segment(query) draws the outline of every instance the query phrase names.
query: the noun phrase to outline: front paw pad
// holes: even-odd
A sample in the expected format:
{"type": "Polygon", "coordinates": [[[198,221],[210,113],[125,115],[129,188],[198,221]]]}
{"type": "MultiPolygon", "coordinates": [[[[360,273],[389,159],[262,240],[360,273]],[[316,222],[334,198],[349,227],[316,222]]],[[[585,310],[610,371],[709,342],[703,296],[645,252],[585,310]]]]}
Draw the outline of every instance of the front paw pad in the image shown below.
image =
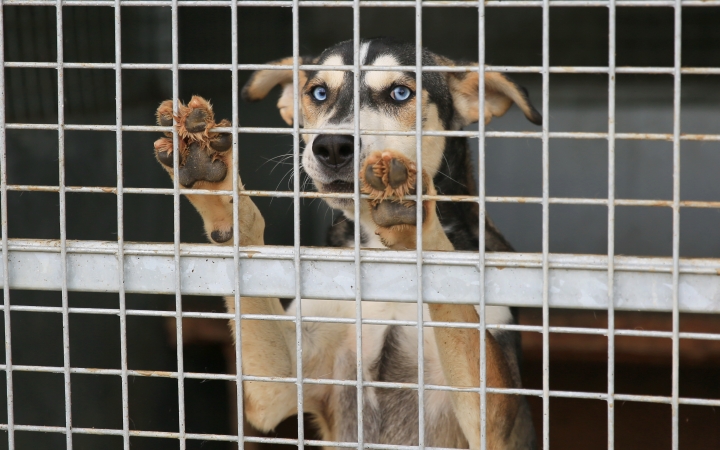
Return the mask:
{"type": "MultiPolygon", "coordinates": [[[[391,151],[374,152],[367,158],[361,171],[362,192],[368,194],[371,198],[370,202],[372,218],[379,228],[403,228],[416,225],[417,216],[415,202],[402,199],[407,195],[413,195],[416,191],[417,167],[415,163],[399,153],[391,151]]],[[[424,195],[427,191],[430,179],[423,170],[422,175],[424,195]]],[[[423,202],[423,223],[428,213],[429,202],[423,202]]]]}
{"type": "Polygon", "coordinates": [[[415,191],[417,168],[414,162],[403,156],[391,151],[373,152],[366,160],[364,169],[360,171],[363,184],[362,189],[364,193],[368,194],[375,200],[383,200],[389,197],[395,197],[399,199],[415,191]]]}
{"type": "MultiPolygon", "coordinates": [[[[227,133],[217,133],[208,131],[216,127],[227,127],[231,124],[225,119],[216,125],[211,104],[200,96],[194,96],[187,105],[180,103],[177,115],[173,114],[173,102],[169,100],[164,101],[157,110],[156,115],[158,124],[162,126],[173,126],[173,120],[180,140],[178,144],[180,166],[178,171],[180,184],[185,187],[192,187],[197,182],[219,183],[225,179],[228,173],[229,157],[225,154],[232,146],[232,135],[227,133]]],[[[165,133],[167,137],[155,141],[155,150],[158,161],[164,165],[168,171],[172,173],[173,163],[173,145],[171,133],[165,133]]]]}

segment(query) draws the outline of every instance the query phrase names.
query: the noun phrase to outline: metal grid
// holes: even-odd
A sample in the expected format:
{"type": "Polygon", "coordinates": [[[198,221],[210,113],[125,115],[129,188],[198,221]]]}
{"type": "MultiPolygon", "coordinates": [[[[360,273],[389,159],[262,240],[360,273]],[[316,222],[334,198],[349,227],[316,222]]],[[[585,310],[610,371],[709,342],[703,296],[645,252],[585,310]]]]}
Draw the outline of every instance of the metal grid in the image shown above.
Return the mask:
{"type": "MultiPolygon", "coordinates": [[[[6,361],[0,367],[6,374],[8,423],[0,425],[8,434],[8,448],[15,448],[15,430],[65,433],[67,448],[72,448],[74,434],[122,435],[125,449],[130,448],[130,436],[177,438],[181,449],[192,439],[281,444],[404,450],[424,447],[424,408],[419,413],[419,446],[383,445],[364,442],[362,419],[364,386],[417,390],[421,406],[425,389],[481,393],[481,447],[485,448],[485,393],[501,393],[542,397],[543,407],[542,448],[549,448],[550,397],[606,400],[608,415],[608,448],[614,448],[614,402],[631,401],[672,405],[672,449],[678,449],[678,405],[720,406],[720,400],[679,397],[679,339],[720,340],[720,334],[679,332],[680,311],[720,312],[720,306],[704,301],[716,290],[720,260],[680,260],[680,208],[720,208],[720,201],[680,201],[680,141],[720,141],[720,135],[680,133],[681,76],[691,74],[719,75],[720,68],[681,67],[681,7],[720,6],[717,0],[630,0],[398,1],[293,1],[79,0],[0,0],[0,28],[3,22],[3,6],[56,6],[57,62],[4,62],[2,33],[0,29],[0,60],[5,68],[53,68],[58,72],[58,99],[64,99],[63,69],[114,69],[116,93],[116,125],[65,125],[62,100],[58,102],[58,124],[5,123],[4,71],[0,71],[0,192],[2,196],[2,268],[6,361]],[[306,133],[369,135],[415,135],[417,143],[416,161],[422,166],[422,136],[461,136],[479,139],[479,196],[422,196],[427,199],[478,203],[480,230],[484,227],[487,203],[533,203],[542,205],[542,254],[487,255],[482,231],[477,255],[423,252],[420,228],[416,253],[360,250],[360,228],[355,226],[353,250],[300,248],[300,198],[353,198],[358,218],[361,193],[356,179],[353,194],[323,194],[301,191],[299,175],[294,177],[293,192],[239,190],[238,133],[289,134],[293,139],[293,170],[299,174],[300,128],[297,119],[291,128],[241,127],[238,122],[238,70],[288,69],[284,66],[237,63],[238,7],[292,7],[294,117],[299,117],[298,72],[321,67],[299,64],[299,7],[345,7],[353,10],[354,64],[321,68],[353,72],[355,117],[353,129],[302,130],[306,133]],[[175,180],[173,188],[132,188],[123,186],[122,132],[173,132],[175,151],[178,144],[177,130],[167,127],[122,125],[122,70],[170,70],[176,111],[180,70],[230,70],[232,78],[232,127],[215,129],[233,134],[233,191],[182,189],[178,183],[178,151],[174,152],[175,180]],[[480,120],[478,131],[421,131],[421,101],[418,97],[415,132],[361,130],[359,118],[359,79],[364,70],[444,72],[490,71],[541,74],[543,123],[541,132],[489,132],[480,120]],[[418,50],[415,66],[385,67],[360,65],[359,58],[361,7],[406,7],[415,9],[416,46],[422,46],[422,9],[437,7],[477,8],[480,37],[485,31],[485,7],[542,7],[542,66],[485,66],[485,47],[480,38],[478,66],[424,67],[418,50]],[[485,334],[480,332],[481,387],[461,388],[423,384],[423,327],[448,327],[515,330],[543,333],[543,389],[498,389],[485,386],[485,334]],[[362,382],[305,378],[302,373],[301,326],[303,322],[418,326],[418,383],[362,382]],[[235,205],[241,196],[293,198],[294,211],[294,247],[240,248],[238,208],[233,208],[233,248],[180,243],[180,196],[191,192],[197,195],[232,195],[235,205]],[[549,12],[555,6],[609,8],[608,67],[549,66],[549,12]],[[674,67],[615,67],[615,15],[617,7],[652,7],[674,8],[674,67]],[[560,198],[549,196],[549,140],[558,138],[608,140],[608,199],[560,198]],[[615,133],[615,74],[665,74],[674,76],[673,134],[615,133]],[[549,132],[549,75],[553,73],[608,74],[608,131],[604,132],[549,132]],[[623,139],[673,142],[673,199],[669,201],[617,199],[615,195],[615,142],[623,139]],[[614,382],[614,336],[668,337],[672,342],[672,396],[616,395],[614,382]],[[549,390],[549,333],[603,335],[608,337],[608,380],[606,393],[549,390]],[[542,197],[492,197],[485,194],[485,138],[538,138],[542,144],[542,197]],[[292,321],[296,328],[297,376],[285,378],[242,375],[241,319],[292,321]],[[195,6],[231,8],[232,64],[178,64],[178,8],[195,6]],[[304,439],[303,384],[345,385],[357,387],[358,442],[330,442],[304,439]],[[298,439],[243,437],[243,381],[290,383],[297,385],[298,439]],[[607,205],[608,237],[607,256],[555,255],[549,252],[549,204],[607,205]],[[673,220],[672,258],[639,258],[614,256],[615,206],[671,207],[673,220]],[[63,6],[103,6],[115,9],[115,63],[64,63],[63,58],[63,6]],[[57,130],[59,145],[59,186],[8,185],[5,134],[6,129],[57,130]],[[186,317],[235,319],[236,375],[185,372],[183,366],[182,321],[186,317]],[[122,64],[120,8],[169,5],[172,16],[172,64],[122,64]],[[184,379],[234,380],[237,386],[238,435],[193,434],[185,431],[184,379]],[[115,131],[117,187],[65,186],[64,143],[66,130],[115,131]],[[12,365],[10,311],[54,312],[63,315],[63,367],[12,365]],[[121,370],[70,367],[69,314],[118,314],[121,326],[121,370]],[[13,371],[62,373],[64,377],[65,427],[16,425],[13,413],[13,371]],[[126,321],[128,316],[163,316],[176,318],[177,370],[173,372],[128,370],[126,321]],[[123,429],[74,428],[70,376],[74,373],[121,376],[123,429]],[[129,376],[177,379],[179,413],[178,433],[130,430],[127,381],[129,376]],[[8,239],[7,191],[58,192],[60,205],[60,240],[54,243],[8,239]],[[66,240],[65,194],[75,192],[116,194],[118,243],[74,242],[66,240]],[[174,240],[172,244],[126,244],[123,235],[123,194],[173,195],[174,205],[174,240]],[[441,286],[459,303],[480,303],[480,324],[465,324],[423,321],[423,302],[444,301],[436,286],[441,286]],[[672,332],[614,329],[615,309],[668,311],[672,313],[672,332]],[[608,310],[608,328],[550,327],[549,307],[570,307],[608,310]],[[542,306],[542,326],[486,324],[484,305],[542,306]],[[296,316],[241,315],[240,306],[242,295],[295,297],[296,316]],[[417,321],[361,319],[362,300],[417,302],[417,321]],[[358,320],[303,316],[300,299],[324,297],[355,302],[358,320]],[[235,314],[182,312],[182,294],[234,295],[235,314]],[[69,290],[119,292],[119,309],[69,308],[67,295],[69,290]],[[62,307],[12,306],[10,288],[61,290],[62,307]],[[125,292],[174,293],[175,311],[128,310],[125,303],[125,292]],[[598,290],[593,303],[578,303],[573,295],[550,295],[553,283],[582,283],[603,278],[607,291],[598,290]],[[353,287],[338,285],[313,290],[313,281],[322,277],[320,266],[353,274],[353,287]],[[272,285],[243,281],[241,273],[261,273],[278,261],[284,268],[272,285]],[[392,292],[373,284],[373,273],[404,274],[408,284],[392,292]],[[209,286],[199,281],[210,276],[209,264],[226,265],[235,277],[209,286]],[[669,283],[671,287],[659,303],[645,298],[642,290],[669,283]],[[471,281],[466,286],[452,287],[441,275],[447,267],[471,281]],[[169,277],[140,274],[158,263],[171,269],[169,277]],[[41,267],[51,267],[43,282],[32,277],[41,267]],[[485,285],[502,286],[503,296],[490,294],[485,285]],[[520,278],[536,290],[512,288],[520,278]],[[89,271],[108,273],[100,283],[89,271]]],[[[362,380],[362,326],[356,326],[357,377],[362,380]]],[[[484,110],[484,78],[479,76],[479,110],[484,110]]],[[[355,139],[355,172],[359,171],[359,139],[355,139]]],[[[422,77],[417,77],[417,89],[422,90],[422,77]]]]}

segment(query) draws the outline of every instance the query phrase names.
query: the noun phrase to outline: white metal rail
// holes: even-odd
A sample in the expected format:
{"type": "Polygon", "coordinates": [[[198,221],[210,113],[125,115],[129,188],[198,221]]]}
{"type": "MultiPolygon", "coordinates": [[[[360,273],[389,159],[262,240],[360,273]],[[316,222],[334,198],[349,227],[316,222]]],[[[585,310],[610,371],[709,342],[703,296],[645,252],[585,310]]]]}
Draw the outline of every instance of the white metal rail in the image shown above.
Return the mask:
{"type": "MultiPolygon", "coordinates": [[[[542,444],[549,449],[550,397],[594,399],[607,401],[608,448],[614,448],[614,407],[616,400],[668,404],[672,407],[672,449],[678,449],[678,405],[720,406],[720,400],[679,397],[679,339],[720,340],[720,334],[679,332],[679,312],[720,313],[720,259],[680,259],[679,250],[681,208],[720,208],[720,201],[680,201],[680,149],[682,141],[720,141],[720,134],[682,134],[680,128],[681,75],[719,75],[720,68],[681,67],[681,8],[720,6],[720,0],[522,0],[456,1],[280,0],[276,1],[96,0],[0,0],[0,64],[5,68],[42,68],[58,70],[58,98],[62,100],[64,69],[111,69],[115,71],[116,125],[65,125],[62,102],[58,103],[58,124],[5,123],[4,71],[0,69],[0,180],[2,240],[1,279],[4,297],[5,361],[0,367],[6,373],[7,423],[0,425],[8,434],[8,448],[15,449],[15,430],[65,433],[67,449],[73,448],[72,434],[122,435],[125,449],[130,449],[130,436],[177,438],[182,450],[193,439],[287,444],[395,450],[424,448],[423,409],[419,415],[419,447],[365,443],[363,432],[363,387],[417,389],[421,406],[425,390],[476,391],[481,393],[482,442],[485,446],[485,393],[509,393],[543,398],[542,444]],[[479,139],[479,196],[424,196],[444,201],[474,202],[480,206],[479,226],[484,228],[486,203],[533,203],[542,205],[542,254],[485,254],[483,232],[477,253],[423,252],[419,233],[417,253],[360,249],[360,229],[356,226],[354,249],[300,248],[300,198],[353,198],[357,217],[361,195],[356,181],[353,194],[324,194],[301,191],[299,176],[295,176],[292,191],[238,190],[238,133],[285,134],[293,136],[293,173],[299,173],[300,126],[296,119],[291,128],[243,127],[238,124],[238,70],[293,70],[293,117],[299,117],[299,71],[319,68],[299,62],[299,7],[345,7],[353,10],[355,60],[354,64],[323,68],[353,72],[355,120],[351,130],[302,130],[308,133],[417,136],[417,161],[421,164],[422,136],[461,136],[479,139]],[[215,129],[233,133],[233,191],[184,190],[175,182],[173,188],[130,188],[123,185],[122,132],[173,132],[177,149],[177,132],[169,127],[122,125],[122,70],[171,70],[173,97],[177,104],[180,70],[218,70],[232,73],[232,127],[215,129]],[[421,101],[417,102],[416,132],[361,130],[358,116],[360,73],[369,69],[417,72],[501,72],[542,74],[543,128],[538,132],[488,132],[481,123],[478,131],[421,131],[421,101]],[[479,325],[423,321],[422,304],[449,301],[460,303],[541,307],[542,326],[487,324],[481,307],[480,329],[505,329],[543,333],[543,389],[499,389],[486,387],[484,344],[480,348],[481,387],[467,390],[423,383],[423,326],[475,327],[479,325]],[[361,7],[406,7],[415,9],[416,44],[421,47],[423,8],[446,7],[477,8],[480,41],[477,66],[438,67],[423,66],[419,50],[414,66],[363,66],[358,58],[361,7]],[[302,373],[301,325],[306,322],[418,326],[418,383],[394,383],[305,378],[302,373]],[[241,342],[240,319],[281,320],[296,323],[297,378],[260,377],[243,375],[241,345],[236,345],[237,375],[186,372],[183,367],[182,318],[235,319],[235,341],[241,342]],[[188,193],[203,195],[232,195],[236,205],[240,195],[294,199],[294,246],[239,248],[238,211],[233,212],[233,247],[180,244],[180,195],[188,193]],[[608,67],[550,66],[549,9],[560,6],[609,8],[608,67]],[[615,15],[617,7],[672,7],[674,9],[674,67],[616,67],[615,15]],[[556,138],[608,140],[608,198],[557,198],[549,195],[549,141],[556,138]],[[674,117],[672,133],[615,133],[615,74],[666,74],[674,78],[674,117]],[[608,132],[550,132],[549,127],[549,75],[557,73],[608,74],[608,132]],[[673,198],[669,201],[618,199],[615,192],[615,144],[618,139],[673,142],[673,198]],[[542,66],[485,66],[485,9],[493,7],[541,7],[543,25],[542,66]],[[647,336],[672,340],[672,393],[670,397],[615,394],[614,336],[647,336]],[[550,390],[549,333],[597,334],[608,337],[608,370],[607,393],[550,390]],[[490,197],[485,191],[485,138],[489,137],[541,139],[542,145],[542,197],[490,197]],[[292,7],[293,25],[293,66],[238,64],[238,7],[292,7]],[[303,384],[347,385],[357,387],[358,442],[329,442],[304,439],[303,412],[303,384]],[[298,439],[244,437],[242,380],[294,383],[297,387],[298,439]],[[180,64],[178,60],[178,11],[179,7],[228,7],[231,12],[232,59],[230,64],[180,64]],[[551,204],[607,205],[608,247],[606,256],[550,254],[549,249],[549,208],[551,204]],[[4,61],[3,6],[56,6],[57,62],[4,61]],[[115,61],[110,63],[68,63],[63,61],[62,6],[104,6],[114,9],[115,61]],[[64,133],[68,130],[115,131],[117,147],[117,187],[69,186],[64,182],[64,133]],[[672,258],[643,258],[615,255],[615,205],[664,207],[673,210],[672,258]],[[123,64],[121,56],[121,7],[169,6],[172,12],[172,64],[123,64]],[[8,185],[5,134],[7,130],[57,130],[59,146],[59,184],[55,186],[8,185]],[[237,388],[238,435],[192,434],[185,430],[184,379],[209,379],[235,381],[237,388]],[[11,311],[55,313],[63,316],[63,367],[12,365],[11,311]],[[120,320],[121,369],[73,368],[70,363],[69,314],[118,315],[120,320]],[[60,373],[64,375],[65,426],[59,427],[16,424],[14,413],[13,371],[60,373]],[[71,415],[71,374],[91,374],[122,378],[122,429],[74,428],[71,415]],[[169,372],[127,369],[127,316],[158,316],[176,318],[177,371],[169,372]],[[177,432],[138,431],[130,429],[127,380],[129,376],[177,379],[179,407],[177,432]],[[58,192],[60,200],[60,241],[8,239],[7,191],[58,192]],[[68,241],[65,232],[65,193],[104,193],[116,195],[118,242],[68,241]],[[126,243],[123,232],[124,194],[174,195],[174,238],[172,244],[126,243]],[[241,315],[240,304],[243,295],[332,299],[356,302],[357,320],[304,316],[298,302],[295,316],[241,315]],[[613,313],[618,310],[672,312],[673,331],[616,330],[613,313]],[[608,310],[608,328],[552,327],[549,323],[550,307],[608,310]],[[361,301],[393,301],[418,303],[416,321],[362,319],[361,301]],[[234,296],[236,313],[182,312],[182,294],[234,296]],[[71,308],[67,302],[68,291],[119,292],[119,308],[71,308]],[[11,289],[59,290],[63,293],[61,307],[12,305],[11,289]],[[131,310],[125,304],[125,293],[175,294],[175,311],[131,310]],[[379,281],[389,276],[396,276],[393,285],[379,281]]],[[[362,381],[362,327],[356,326],[357,376],[362,381]]],[[[359,152],[359,139],[355,139],[355,155],[359,152]]],[[[485,96],[479,97],[481,111],[485,96]]]]}

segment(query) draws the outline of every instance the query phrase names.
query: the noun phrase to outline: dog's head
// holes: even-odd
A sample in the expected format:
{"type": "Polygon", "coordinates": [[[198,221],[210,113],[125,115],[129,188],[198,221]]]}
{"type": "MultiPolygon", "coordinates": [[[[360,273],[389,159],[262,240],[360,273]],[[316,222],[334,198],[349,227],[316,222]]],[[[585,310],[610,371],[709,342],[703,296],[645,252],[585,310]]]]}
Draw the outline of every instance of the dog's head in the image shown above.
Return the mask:
{"type": "MultiPolygon", "coordinates": [[[[478,72],[424,72],[422,76],[422,92],[418,94],[415,72],[379,71],[362,71],[359,82],[360,130],[393,131],[415,131],[417,95],[422,95],[422,121],[424,130],[456,130],[479,120],[478,72]]],[[[353,71],[328,70],[299,71],[300,126],[310,129],[354,129],[353,71]]],[[[320,192],[353,192],[354,140],[353,135],[324,134],[302,134],[306,145],[302,164],[320,192]]],[[[495,116],[502,116],[514,102],[531,122],[541,124],[542,118],[529,101],[527,92],[502,74],[485,73],[485,104],[484,119],[486,124],[495,116]]],[[[282,86],[282,93],[277,105],[283,119],[290,125],[294,122],[292,70],[262,70],[254,73],[243,89],[243,99],[250,101],[262,100],[275,86],[282,86]]],[[[414,45],[381,38],[361,41],[359,59],[363,66],[415,66],[416,51],[414,45]]],[[[378,150],[393,149],[414,160],[416,153],[416,136],[364,135],[360,143],[360,164],[369,153],[378,150]]],[[[336,66],[353,64],[353,41],[346,41],[328,48],[317,58],[301,58],[300,64],[336,66]]],[[[431,176],[435,175],[440,165],[447,138],[438,136],[424,136],[422,146],[423,169],[431,176]]],[[[423,49],[421,62],[425,66],[455,66],[456,62],[423,49]]],[[[351,209],[352,200],[328,199],[332,207],[351,209]]],[[[272,64],[292,65],[292,58],[285,58],[272,64]]]]}

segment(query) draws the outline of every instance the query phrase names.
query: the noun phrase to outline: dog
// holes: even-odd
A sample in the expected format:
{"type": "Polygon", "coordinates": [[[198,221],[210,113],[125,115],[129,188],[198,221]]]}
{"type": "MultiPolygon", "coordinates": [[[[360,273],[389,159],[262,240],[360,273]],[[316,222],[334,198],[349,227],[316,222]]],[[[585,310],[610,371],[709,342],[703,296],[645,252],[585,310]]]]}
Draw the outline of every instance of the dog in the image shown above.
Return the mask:
{"type": "MultiPolygon", "coordinates": [[[[467,137],[422,136],[422,169],[416,167],[416,136],[409,135],[362,135],[359,147],[361,189],[369,197],[360,204],[360,217],[355,217],[353,199],[326,198],[328,205],[343,212],[341,220],[335,220],[328,234],[329,246],[353,246],[354,224],[359,224],[363,248],[416,249],[417,226],[421,226],[423,250],[477,250],[479,239],[477,203],[422,201],[422,224],[416,224],[416,204],[402,197],[415,194],[417,176],[421,178],[424,195],[476,195],[467,137]]],[[[543,119],[531,103],[526,90],[499,73],[485,73],[485,111],[479,112],[479,72],[423,72],[421,92],[417,92],[415,72],[363,70],[360,81],[360,130],[415,131],[417,98],[422,97],[423,130],[447,131],[502,115],[515,103],[532,123],[541,124],[543,119]]],[[[282,90],[277,106],[285,122],[314,130],[353,129],[353,72],[330,70],[299,71],[300,117],[294,117],[292,69],[255,71],[241,92],[245,101],[261,101],[277,86],[282,90]]],[[[175,125],[179,138],[179,184],[186,188],[232,190],[232,136],[208,130],[231,125],[226,120],[216,123],[210,103],[196,95],[176,112],[168,99],[157,110],[157,122],[163,126],[175,125]]],[[[424,383],[470,388],[479,386],[479,330],[466,328],[429,327],[424,330],[424,383]]],[[[480,449],[480,399],[478,393],[428,389],[424,395],[424,445],[434,447],[480,449]]],[[[363,391],[363,434],[365,443],[418,445],[420,437],[418,393],[412,389],[365,387],[363,391]]],[[[362,325],[363,381],[418,383],[418,332],[416,327],[362,325]]],[[[302,376],[311,378],[357,381],[355,325],[334,323],[302,323],[302,376]]],[[[295,324],[286,321],[242,320],[243,372],[249,376],[296,377],[295,324]]],[[[354,139],[351,135],[303,134],[302,166],[320,193],[354,192],[354,139]]],[[[323,440],[353,443],[358,440],[357,391],[354,385],[304,384],[304,412],[310,414],[323,440]]],[[[241,194],[235,206],[231,196],[191,195],[186,196],[201,215],[209,239],[216,244],[232,244],[233,208],[239,208],[240,245],[264,245],[264,219],[250,197],[241,194]]],[[[522,395],[486,394],[486,441],[488,449],[532,449],[537,446],[529,408],[522,395]]],[[[297,412],[296,384],[248,381],[244,382],[245,417],[256,428],[267,432],[297,412]]],[[[518,332],[495,330],[485,332],[486,384],[495,388],[520,388],[520,341],[518,332]]],[[[415,66],[415,46],[383,37],[360,41],[360,64],[368,66],[415,66]]],[[[427,321],[479,323],[478,311],[473,305],[427,304],[423,312],[427,321]]],[[[416,304],[362,302],[363,319],[417,320],[416,304]]],[[[302,300],[302,315],[355,319],[355,303],[346,301],[302,300]]],[[[330,66],[353,64],[353,42],[346,40],[323,51],[317,58],[302,57],[300,63],[330,66]]],[[[284,309],[279,299],[245,298],[241,299],[241,314],[296,315],[295,303],[284,309]]],[[[171,133],[155,142],[155,157],[173,177],[173,143],[171,133]]],[[[488,218],[484,232],[487,251],[513,251],[511,246],[488,218]]],[[[487,306],[487,323],[515,323],[514,312],[508,307],[487,306]]],[[[422,49],[422,63],[426,66],[454,66],[460,63],[422,49]]],[[[292,66],[291,57],[270,63],[292,66]]],[[[234,313],[234,298],[227,298],[227,309],[234,313]]]]}

